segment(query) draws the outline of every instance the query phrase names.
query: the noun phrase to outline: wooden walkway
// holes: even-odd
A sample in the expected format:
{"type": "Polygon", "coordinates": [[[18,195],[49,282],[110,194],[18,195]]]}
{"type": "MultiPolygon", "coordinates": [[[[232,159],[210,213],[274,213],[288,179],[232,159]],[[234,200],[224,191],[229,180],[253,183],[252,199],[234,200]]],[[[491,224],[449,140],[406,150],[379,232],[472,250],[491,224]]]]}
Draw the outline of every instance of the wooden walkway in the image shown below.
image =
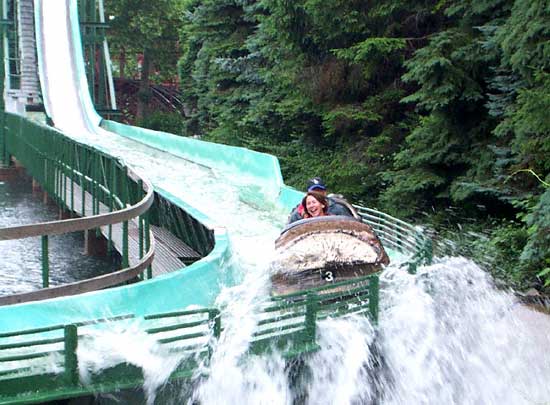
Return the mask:
{"type": "MultiPolygon", "coordinates": [[[[154,277],[180,269],[191,263],[200,259],[201,255],[183,242],[169,231],[163,228],[151,225],[150,231],[155,243],[155,252],[152,267],[152,273],[154,277]]],[[[128,222],[128,253],[130,266],[136,263],[140,260],[139,249],[139,231],[137,219],[128,222]]],[[[72,211],[81,216],[93,216],[92,197],[90,193],[85,193],[85,202],[84,215],[82,212],[82,191],[79,185],[75,183],[72,190],[74,194],[73,207],[72,211]]],[[[123,238],[122,224],[116,224],[111,226],[111,238],[114,248],[122,255],[123,238]]],[[[67,196],[66,200],[70,211],[71,209],[71,181],[67,179],[65,191],[67,196]]],[[[110,208],[100,202],[99,207],[99,213],[108,213],[110,208]]],[[[109,236],[109,226],[105,226],[101,228],[101,232],[108,240],[109,236]]]]}
{"type": "Polygon", "coordinates": [[[16,178],[19,174],[21,170],[22,169],[20,169],[16,167],[9,167],[3,166],[1,162],[0,165],[0,181],[4,181],[9,180],[16,178]]]}

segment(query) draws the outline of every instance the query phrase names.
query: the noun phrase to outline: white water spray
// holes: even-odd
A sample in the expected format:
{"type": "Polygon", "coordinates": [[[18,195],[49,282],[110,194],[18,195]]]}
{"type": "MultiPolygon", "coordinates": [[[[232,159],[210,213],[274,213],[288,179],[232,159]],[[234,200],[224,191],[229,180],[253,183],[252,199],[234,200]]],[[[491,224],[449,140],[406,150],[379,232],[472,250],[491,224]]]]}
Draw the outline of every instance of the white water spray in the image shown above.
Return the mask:
{"type": "Polygon", "coordinates": [[[550,387],[545,383],[550,376],[550,355],[547,349],[550,342],[550,320],[543,315],[530,311],[517,302],[511,293],[497,290],[488,275],[474,263],[463,258],[447,258],[434,265],[421,268],[415,276],[398,269],[388,268],[382,275],[380,324],[374,328],[365,317],[351,317],[328,320],[319,323],[317,340],[321,347],[317,353],[306,357],[301,365],[302,375],[297,378],[289,376],[289,365],[277,354],[260,358],[229,357],[232,347],[221,340],[216,350],[221,358],[240,359],[227,368],[227,363],[213,363],[213,373],[192,397],[200,403],[336,404],[386,404],[390,405],[419,404],[498,404],[511,405],[547,403],[550,399],[550,387]]]}
{"type": "Polygon", "coordinates": [[[159,345],[154,337],[144,332],[142,327],[135,321],[129,324],[107,323],[104,328],[90,330],[84,339],[79,339],[79,346],[77,351],[80,379],[85,384],[91,384],[93,374],[98,374],[102,371],[122,363],[129,364],[142,369],[145,382],[143,387],[148,405],[152,405],[155,400],[157,389],[165,384],[171,374],[184,359],[183,355],[175,355],[159,345]]]}
{"type": "Polygon", "coordinates": [[[310,381],[306,384],[307,392],[307,404],[315,405],[370,403],[376,398],[376,388],[373,383],[371,376],[377,373],[373,351],[373,343],[375,335],[375,331],[367,318],[363,316],[351,316],[341,319],[328,319],[319,323],[319,334],[318,343],[321,347],[320,351],[312,356],[307,362],[311,375],[310,381]]]}
{"type": "MultiPolygon", "coordinates": [[[[385,274],[383,285],[383,307],[381,311],[380,336],[381,353],[386,364],[381,383],[384,388],[383,404],[521,404],[543,403],[550,400],[550,390],[546,384],[541,384],[541,376],[550,377],[550,356],[545,347],[533,344],[538,332],[522,317],[521,308],[511,294],[496,290],[488,275],[472,262],[462,258],[444,259],[437,264],[420,269],[417,275],[413,276],[401,272],[389,271],[385,274]]],[[[546,336],[546,348],[549,342],[548,329],[543,332],[546,336]]],[[[545,327],[549,328],[550,322],[546,318],[545,327]]]]}

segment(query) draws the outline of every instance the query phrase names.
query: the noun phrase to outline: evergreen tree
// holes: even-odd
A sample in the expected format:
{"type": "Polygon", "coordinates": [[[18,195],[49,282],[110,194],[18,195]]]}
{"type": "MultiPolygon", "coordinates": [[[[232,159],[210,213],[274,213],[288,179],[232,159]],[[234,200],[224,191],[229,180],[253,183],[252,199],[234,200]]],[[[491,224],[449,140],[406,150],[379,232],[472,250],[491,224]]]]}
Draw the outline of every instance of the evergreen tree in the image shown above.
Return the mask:
{"type": "MultiPolygon", "coordinates": [[[[178,64],[182,88],[191,113],[186,123],[188,135],[199,135],[205,139],[269,152],[279,157],[286,183],[302,189],[306,178],[316,175],[324,177],[331,189],[361,203],[414,219],[421,212],[445,213],[451,207],[483,224],[490,224],[489,243],[500,251],[495,261],[506,266],[504,278],[533,280],[549,266],[548,239],[550,232],[546,187],[550,174],[550,121],[545,117],[550,108],[549,37],[550,24],[548,0],[429,0],[421,2],[411,0],[366,2],[359,0],[165,0],[152,8],[174,10],[172,31],[177,28],[182,54],[178,64]]],[[[135,44],[155,47],[160,29],[152,26],[156,14],[146,4],[141,14],[137,0],[111,0],[119,8],[122,36],[139,38],[129,30],[144,17],[139,33],[149,39],[135,44]]]]}

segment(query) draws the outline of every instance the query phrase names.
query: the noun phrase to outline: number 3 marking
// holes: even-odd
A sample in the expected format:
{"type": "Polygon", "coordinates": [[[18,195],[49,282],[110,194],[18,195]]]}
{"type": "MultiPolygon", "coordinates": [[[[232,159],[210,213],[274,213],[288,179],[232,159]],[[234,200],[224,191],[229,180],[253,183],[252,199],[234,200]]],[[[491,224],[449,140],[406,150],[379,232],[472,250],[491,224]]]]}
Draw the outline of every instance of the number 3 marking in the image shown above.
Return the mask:
{"type": "Polygon", "coordinates": [[[330,282],[334,280],[333,274],[332,271],[329,271],[325,272],[323,279],[324,278],[325,280],[326,281],[330,282]]]}

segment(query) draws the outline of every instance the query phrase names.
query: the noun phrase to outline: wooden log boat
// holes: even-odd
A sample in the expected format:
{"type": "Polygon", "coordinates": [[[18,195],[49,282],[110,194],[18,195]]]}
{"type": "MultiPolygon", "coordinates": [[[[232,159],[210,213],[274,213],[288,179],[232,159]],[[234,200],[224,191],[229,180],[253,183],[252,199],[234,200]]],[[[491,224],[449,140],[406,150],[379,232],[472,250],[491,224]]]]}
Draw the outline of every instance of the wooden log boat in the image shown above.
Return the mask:
{"type": "MultiPolygon", "coordinates": [[[[376,234],[370,226],[353,217],[337,216],[324,216],[297,221],[287,226],[275,242],[276,256],[273,267],[272,284],[272,294],[278,295],[291,293],[311,288],[323,286],[364,276],[381,270],[385,265],[389,264],[389,258],[376,234]]],[[[330,288],[327,292],[334,292],[330,288]]]]}

